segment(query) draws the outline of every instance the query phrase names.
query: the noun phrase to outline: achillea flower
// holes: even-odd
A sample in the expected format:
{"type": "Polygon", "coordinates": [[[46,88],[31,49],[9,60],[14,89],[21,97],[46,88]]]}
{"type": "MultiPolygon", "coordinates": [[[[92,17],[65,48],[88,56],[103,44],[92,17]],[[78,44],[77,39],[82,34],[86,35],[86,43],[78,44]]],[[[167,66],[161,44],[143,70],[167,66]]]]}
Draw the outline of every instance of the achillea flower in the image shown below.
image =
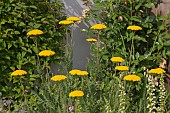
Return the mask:
{"type": "Polygon", "coordinates": [[[93,38],[89,38],[85,40],[92,43],[94,42],[97,42],[97,40],[93,38]]]}
{"type": "Polygon", "coordinates": [[[50,78],[52,79],[50,80],[55,81],[59,81],[64,80],[68,77],[64,75],[56,75],[50,78]]]}
{"type": "Polygon", "coordinates": [[[43,34],[43,31],[36,29],[34,30],[32,30],[27,33],[28,36],[34,36],[43,34]]]}
{"type": "Polygon", "coordinates": [[[153,69],[149,70],[149,73],[160,74],[165,73],[165,70],[164,70],[160,68],[155,68],[157,69],[153,69]]]}
{"type": "Polygon", "coordinates": [[[134,30],[141,30],[143,29],[139,26],[128,26],[127,29],[134,30]]]}
{"type": "Polygon", "coordinates": [[[78,73],[82,70],[74,69],[70,71],[69,70],[69,74],[73,75],[77,75],[77,73],[78,73]]]}
{"type": "Polygon", "coordinates": [[[55,52],[50,50],[44,50],[42,51],[37,55],[42,56],[51,56],[55,54],[55,52]]]}
{"type": "Polygon", "coordinates": [[[75,22],[67,20],[63,20],[59,22],[59,24],[70,25],[68,24],[73,24],[75,22]]]}
{"type": "Polygon", "coordinates": [[[82,20],[78,17],[73,16],[69,17],[65,20],[72,21],[76,22],[82,20]]]}
{"type": "Polygon", "coordinates": [[[11,75],[14,76],[19,76],[27,74],[27,72],[23,70],[15,70],[14,73],[13,71],[11,75]]]}
{"type": "Polygon", "coordinates": [[[79,90],[74,90],[76,91],[73,91],[69,93],[69,97],[80,97],[84,95],[84,92],[79,90]]]}
{"type": "Polygon", "coordinates": [[[111,60],[113,62],[124,62],[124,59],[120,57],[112,57],[111,60]]]}
{"type": "Polygon", "coordinates": [[[94,29],[99,30],[107,28],[104,24],[96,24],[92,26],[91,29],[94,29]]]}
{"type": "Polygon", "coordinates": [[[77,75],[84,76],[90,74],[86,71],[81,71],[77,72],[77,75]]]}
{"type": "Polygon", "coordinates": [[[140,81],[141,79],[139,76],[135,75],[126,75],[123,79],[127,81],[140,81]]]}
{"type": "Polygon", "coordinates": [[[115,68],[116,70],[125,71],[129,70],[129,67],[127,66],[116,66],[115,68]]]}

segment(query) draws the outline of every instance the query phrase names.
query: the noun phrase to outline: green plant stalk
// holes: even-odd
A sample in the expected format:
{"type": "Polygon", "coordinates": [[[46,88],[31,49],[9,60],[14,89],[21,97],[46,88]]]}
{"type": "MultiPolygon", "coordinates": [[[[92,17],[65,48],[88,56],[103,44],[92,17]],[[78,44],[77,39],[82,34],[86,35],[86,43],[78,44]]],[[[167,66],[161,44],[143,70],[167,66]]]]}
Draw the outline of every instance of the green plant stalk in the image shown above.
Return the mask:
{"type": "MultiPolygon", "coordinates": [[[[71,49],[72,47],[73,48],[73,44],[74,34],[74,23],[72,26],[72,32],[71,45],[71,49]]],[[[73,50],[73,49],[72,49],[72,50],[73,50]]]]}
{"type": "Polygon", "coordinates": [[[100,31],[98,29],[97,38],[97,45],[96,58],[96,66],[98,70],[99,60],[99,49],[100,37],[100,31]]]}
{"type": "Polygon", "coordinates": [[[126,55],[125,51],[126,53],[126,48],[125,44],[124,39],[120,31],[121,30],[118,30],[122,40],[123,46],[124,50],[123,48],[125,55],[124,53],[126,59],[126,55]]]}
{"type": "Polygon", "coordinates": [[[156,39],[154,41],[153,47],[151,48],[150,55],[151,55],[154,49],[156,42],[158,38],[159,33],[160,35],[160,29],[157,34],[156,39]]]}
{"type": "Polygon", "coordinates": [[[81,113],[81,107],[79,98],[76,98],[75,109],[75,113],[81,113]]]}
{"type": "Polygon", "coordinates": [[[112,12],[114,12],[114,10],[112,4],[112,0],[108,0],[109,5],[112,12]]]}
{"type": "Polygon", "coordinates": [[[38,54],[39,52],[38,45],[37,38],[36,36],[33,40],[36,46],[36,53],[38,65],[37,68],[39,69],[37,70],[39,73],[40,69],[40,59],[38,54]]]}
{"type": "Polygon", "coordinates": [[[131,42],[132,40],[131,45],[130,53],[129,62],[129,67],[130,67],[132,60],[132,55],[134,58],[134,31],[132,35],[133,35],[132,38],[131,42]]]}

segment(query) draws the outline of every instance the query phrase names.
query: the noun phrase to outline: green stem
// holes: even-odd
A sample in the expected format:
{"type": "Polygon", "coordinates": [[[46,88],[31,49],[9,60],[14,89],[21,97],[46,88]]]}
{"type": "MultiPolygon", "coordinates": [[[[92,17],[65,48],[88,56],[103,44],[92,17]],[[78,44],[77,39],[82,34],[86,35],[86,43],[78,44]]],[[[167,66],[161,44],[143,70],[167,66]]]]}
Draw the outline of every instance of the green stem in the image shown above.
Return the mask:
{"type": "Polygon", "coordinates": [[[151,55],[154,49],[156,42],[158,38],[159,33],[160,35],[160,29],[157,34],[156,39],[154,41],[153,47],[151,48],[150,55],[151,55]]]}
{"type": "Polygon", "coordinates": [[[96,65],[98,71],[99,59],[99,47],[100,39],[99,34],[100,36],[100,31],[98,31],[97,38],[97,45],[96,58],[96,65]]]}
{"type": "Polygon", "coordinates": [[[126,48],[125,44],[124,39],[119,29],[119,33],[121,37],[123,45],[123,49],[125,57],[126,59],[126,48]]]}
{"type": "Polygon", "coordinates": [[[36,53],[38,65],[37,67],[39,72],[40,70],[40,59],[38,53],[39,53],[38,46],[37,38],[36,36],[34,40],[33,38],[33,40],[36,46],[36,53]]]}
{"type": "Polygon", "coordinates": [[[134,57],[134,31],[132,35],[133,35],[132,37],[132,41],[131,46],[130,53],[129,66],[130,67],[132,60],[132,55],[134,57]]]}

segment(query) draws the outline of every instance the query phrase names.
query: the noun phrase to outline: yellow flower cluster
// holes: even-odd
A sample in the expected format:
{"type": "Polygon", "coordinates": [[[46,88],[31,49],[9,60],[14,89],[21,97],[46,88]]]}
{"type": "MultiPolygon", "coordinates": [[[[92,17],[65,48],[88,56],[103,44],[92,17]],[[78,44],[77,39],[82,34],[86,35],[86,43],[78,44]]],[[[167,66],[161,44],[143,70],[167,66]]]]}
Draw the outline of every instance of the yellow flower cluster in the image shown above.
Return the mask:
{"type": "Polygon", "coordinates": [[[14,76],[19,76],[27,74],[27,72],[23,70],[15,70],[14,73],[13,71],[11,75],[14,76]]]}
{"type": "Polygon", "coordinates": [[[40,54],[37,55],[42,56],[51,56],[55,54],[55,52],[50,50],[44,50],[38,53],[40,54]]]}
{"type": "Polygon", "coordinates": [[[140,81],[141,79],[139,76],[135,75],[126,75],[123,79],[127,81],[140,81]]]}
{"type": "Polygon", "coordinates": [[[69,16],[66,20],[70,21],[74,21],[74,22],[82,20],[78,17],[72,16],[70,18],[69,16]]]}
{"type": "Polygon", "coordinates": [[[110,60],[113,62],[124,62],[124,59],[120,57],[112,57],[110,60]]]}
{"type": "Polygon", "coordinates": [[[134,30],[141,30],[143,29],[139,26],[128,26],[127,29],[134,30]]]}
{"type": "Polygon", "coordinates": [[[116,66],[115,69],[117,70],[124,71],[129,70],[129,67],[127,66],[116,66]]]}
{"type": "Polygon", "coordinates": [[[77,90],[73,91],[69,93],[69,97],[80,97],[84,95],[84,92],[80,90],[77,90]]]}
{"type": "Polygon", "coordinates": [[[91,29],[94,29],[99,30],[107,28],[104,24],[96,24],[92,26],[91,29]]]}
{"type": "Polygon", "coordinates": [[[34,36],[43,34],[43,31],[36,29],[34,30],[32,30],[27,33],[28,36],[34,36]]]}
{"type": "Polygon", "coordinates": [[[55,81],[59,81],[64,80],[68,77],[64,75],[56,75],[50,78],[52,79],[50,80],[55,81]]]}
{"type": "Polygon", "coordinates": [[[93,38],[89,38],[85,40],[92,43],[94,42],[97,42],[97,40],[93,38]]]}
{"type": "Polygon", "coordinates": [[[82,71],[77,69],[74,69],[70,71],[69,74],[73,75],[77,75],[84,76],[90,74],[86,71],[82,71]]]}
{"type": "Polygon", "coordinates": [[[60,24],[67,25],[75,23],[73,21],[67,20],[63,20],[58,23],[60,24]]]}
{"type": "Polygon", "coordinates": [[[149,73],[160,74],[165,73],[165,70],[164,70],[160,68],[155,68],[157,69],[153,69],[149,70],[149,73]]]}

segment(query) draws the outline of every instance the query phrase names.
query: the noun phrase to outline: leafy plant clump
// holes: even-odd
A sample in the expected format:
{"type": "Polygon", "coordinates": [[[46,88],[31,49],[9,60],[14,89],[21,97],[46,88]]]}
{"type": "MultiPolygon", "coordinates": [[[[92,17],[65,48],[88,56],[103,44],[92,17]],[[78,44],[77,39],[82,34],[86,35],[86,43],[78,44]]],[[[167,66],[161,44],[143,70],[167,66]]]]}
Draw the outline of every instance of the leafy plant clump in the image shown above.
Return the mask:
{"type": "MultiPolygon", "coordinates": [[[[0,71],[1,75],[0,84],[0,88],[1,96],[7,98],[5,99],[11,98],[15,100],[21,99],[22,100],[23,98],[21,94],[23,87],[29,95],[30,91],[33,87],[37,89],[40,84],[35,82],[36,78],[40,78],[40,76],[36,75],[36,71],[38,70],[37,65],[38,65],[37,61],[37,57],[36,55],[39,51],[47,49],[57,51],[57,54],[52,57],[48,63],[58,63],[60,64],[63,57],[63,48],[62,50],[63,42],[63,38],[64,36],[63,31],[63,27],[58,24],[59,20],[65,18],[65,14],[63,12],[63,4],[58,1],[51,3],[45,1],[29,0],[31,1],[23,0],[2,0],[0,3],[0,54],[1,52],[0,61],[0,71]],[[18,80],[19,79],[12,79],[11,72],[18,69],[23,69],[30,73],[22,79],[18,80]],[[26,35],[30,31],[34,29],[41,29],[44,33],[33,39],[26,35]]],[[[38,60],[44,59],[43,57],[38,60]]],[[[44,62],[40,62],[41,65],[44,62]]]]}

